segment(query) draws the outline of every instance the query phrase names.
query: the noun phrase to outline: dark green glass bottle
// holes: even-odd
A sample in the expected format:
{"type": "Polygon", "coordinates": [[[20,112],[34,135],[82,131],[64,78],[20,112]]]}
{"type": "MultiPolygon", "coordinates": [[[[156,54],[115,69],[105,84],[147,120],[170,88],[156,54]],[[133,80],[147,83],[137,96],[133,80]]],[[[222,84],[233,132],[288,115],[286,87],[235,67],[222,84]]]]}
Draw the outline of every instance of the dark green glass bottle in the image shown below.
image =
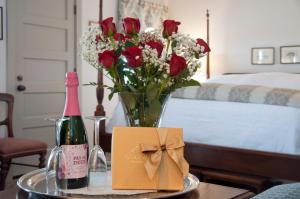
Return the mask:
{"type": "Polygon", "coordinates": [[[79,108],[78,95],[78,78],[76,72],[68,72],[66,78],[66,100],[65,107],[62,120],[60,121],[59,132],[56,138],[57,145],[62,147],[65,159],[65,165],[60,164],[59,169],[57,176],[58,184],[59,188],[63,188],[72,189],[86,187],[88,183],[88,170],[87,166],[88,156],[89,151],[88,148],[88,141],[86,132],[79,108]]]}

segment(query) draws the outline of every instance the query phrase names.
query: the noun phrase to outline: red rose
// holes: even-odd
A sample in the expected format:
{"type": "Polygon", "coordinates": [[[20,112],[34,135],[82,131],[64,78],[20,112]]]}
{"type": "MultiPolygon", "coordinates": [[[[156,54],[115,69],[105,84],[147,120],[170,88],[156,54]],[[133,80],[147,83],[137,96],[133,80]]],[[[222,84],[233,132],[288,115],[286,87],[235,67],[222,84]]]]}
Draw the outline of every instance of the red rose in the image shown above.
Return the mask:
{"type": "Polygon", "coordinates": [[[139,47],[135,46],[132,46],[127,48],[121,53],[126,57],[128,65],[128,66],[134,68],[141,66],[143,62],[142,51],[139,47]]]}
{"type": "Polygon", "coordinates": [[[125,36],[121,33],[116,33],[114,36],[114,40],[119,41],[125,41],[125,36]]]}
{"type": "Polygon", "coordinates": [[[95,39],[96,43],[98,44],[100,40],[102,40],[100,36],[101,35],[97,35],[95,39]]]}
{"type": "Polygon", "coordinates": [[[182,72],[187,66],[186,61],[183,57],[179,56],[178,56],[174,53],[173,52],[171,59],[169,63],[170,67],[170,76],[176,76],[182,72]]]}
{"type": "Polygon", "coordinates": [[[108,18],[104,20],[100,23],[101,28],[104,36],[106,36],[106,37],[114,35],[116,32],[116,27],[114,22],[113,24],[113,17],[109,17],[111,18],[108,18]]]}
{"type": "Polygon", "coordinates": [[[172,33],[177,33],[178,31],[178,25],[180,25],[180,22],[178,22],[174,20],[165,20],[163,23],[163,37],[166,38],[172,35],[172,33]]]}
{"type": "Polygon", "coordinates": [[[211,51],[211,50],[206,42],[202,39],[197,39],[196,42],[197,40],[197,44],[199,44],[199,45],[204,47],[204,49],[203,53],[206,53],[211,51]]]}
{"type": "Polygon", "coordinates": [[[162,42],[158,41],[160,42],[154,41],[150,41],[145,44],[149,46],[153,49],[157,49],[156,50],[158,54],[158,57],[161,57],[161,55],[163,48],[164,47],[162,42]]]}
{"type": "Polygon", "coordinates": [[[135,34],[139,33],[140,29],[140,23],[139,19],[127,17],[123,19],[123,26],[125,33],[131,35],[131,34],[135,34]]]}
{"type": "Polygon", "coordinates": [[[98,54],[98,58],[99,64],[100,62],[102,66],[103,65],[104,68],[108,69],[112,67],[117,61],[118,57],[117,56],[113,50],[106,50],[102,53],[100,53],[98,54]]]}

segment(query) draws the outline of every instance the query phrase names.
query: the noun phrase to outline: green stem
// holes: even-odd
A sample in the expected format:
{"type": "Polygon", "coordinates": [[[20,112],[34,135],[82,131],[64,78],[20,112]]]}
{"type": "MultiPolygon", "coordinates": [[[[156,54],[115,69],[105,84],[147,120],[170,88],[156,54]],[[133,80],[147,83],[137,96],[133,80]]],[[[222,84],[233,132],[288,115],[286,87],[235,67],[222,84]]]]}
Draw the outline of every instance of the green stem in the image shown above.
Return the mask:
{"type": "Polygon", "coordinates": [[[116,50],[116,44],[114,39],[113,36],[110,36],[109,39],[111,42],[114,50],[115,48],[116,50]]]}
{"type": "Polygon", "coordinates": [[[167,41],[168,39],[167,44],[166,55],[165,59],[167,59],[167,54],[168,56],[169,47],[171,42],[168,38],[167,41]]]}

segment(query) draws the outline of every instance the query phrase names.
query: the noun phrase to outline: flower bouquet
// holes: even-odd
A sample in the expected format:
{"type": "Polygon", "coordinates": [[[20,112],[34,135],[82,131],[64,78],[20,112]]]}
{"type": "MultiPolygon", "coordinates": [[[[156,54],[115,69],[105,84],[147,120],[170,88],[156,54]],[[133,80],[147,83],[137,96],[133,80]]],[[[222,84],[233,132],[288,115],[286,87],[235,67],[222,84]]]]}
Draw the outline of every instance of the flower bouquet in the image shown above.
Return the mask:
{"type": "Polygon", "coordinates": [[[176,89],[183,87],[201,85],[191,78],[200,66],[199,59],[207,54],[210,50],[209,46],[201,39],[193,39],[186,35],[177,32],[180,22],[172,20],[165,20],[163,23],[163,29],[162,33],[156,31],[140,32],[140,24],[139,19],[129,18],[123,18],[123,33],[117,32],[113,18],[108,18],[102,21],[97,25],[91,26],[81,39],[82,55],[85,60],[98,70],[104,70],[103,74],[107,76],[113,82],[113,86],[102,85],[110,90],[109,100],[117,92],[121,99],[127,120],[128,125],[133,126],[142,126],[153,127],[157,126],[166,101],[170,93],[176,89]]]}

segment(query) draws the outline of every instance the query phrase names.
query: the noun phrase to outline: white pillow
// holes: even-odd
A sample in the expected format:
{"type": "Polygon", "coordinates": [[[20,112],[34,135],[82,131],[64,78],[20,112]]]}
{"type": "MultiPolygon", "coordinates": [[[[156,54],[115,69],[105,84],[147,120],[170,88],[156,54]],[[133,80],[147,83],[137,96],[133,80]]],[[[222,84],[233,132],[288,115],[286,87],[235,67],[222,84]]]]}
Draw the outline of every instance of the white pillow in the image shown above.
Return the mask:
{"type": "Polygon", "coordinates": [[[231,84],[252,85],[258,85],[270,87],[280,88],[295,89],[300,90],[300,74],[296,74],[279,72],[263,72],[265,73],[245,74],[241,74],[225,75],[217,76],[213,77],[206,82],[209,82],[231,84]]]}

